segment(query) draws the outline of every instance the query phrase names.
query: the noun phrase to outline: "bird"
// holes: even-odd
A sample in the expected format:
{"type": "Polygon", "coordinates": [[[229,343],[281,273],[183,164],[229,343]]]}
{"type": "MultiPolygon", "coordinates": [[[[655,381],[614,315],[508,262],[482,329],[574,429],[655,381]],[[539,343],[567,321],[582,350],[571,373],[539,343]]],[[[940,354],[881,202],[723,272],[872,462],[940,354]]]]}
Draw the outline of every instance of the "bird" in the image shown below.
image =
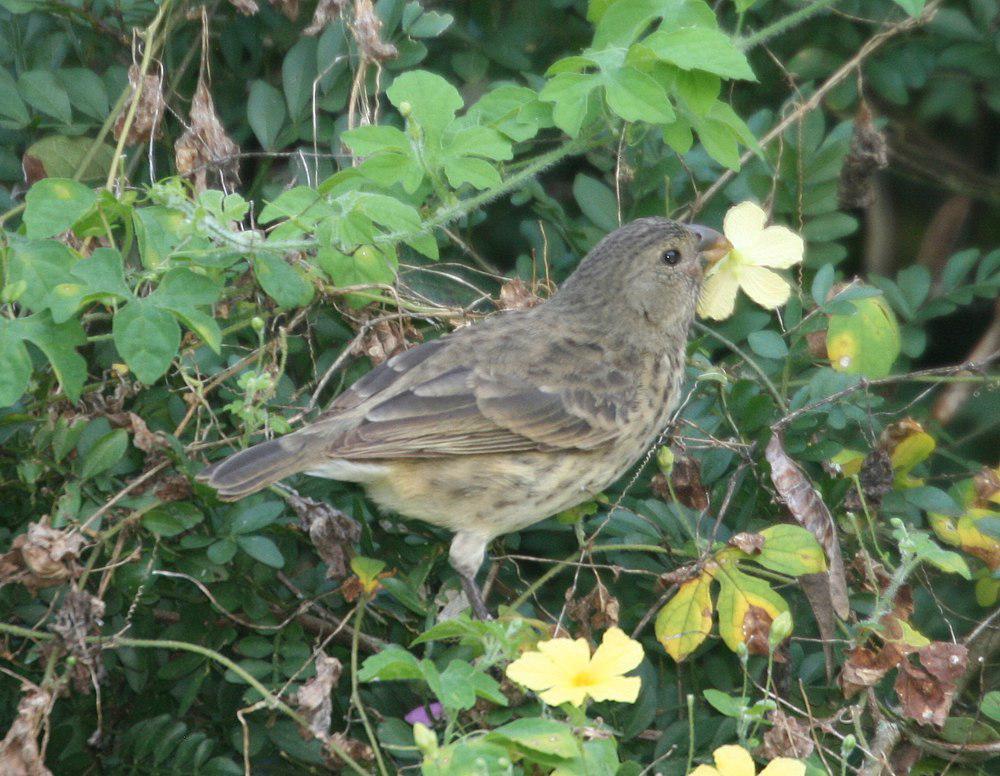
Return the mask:
{"type": "Polygon", "coordinates": [[[602,238],[552,296],[536,307],[499,313],[394,355],[347,388],[314,421],[286,435],[251,446],[203,469],[196,478],[215,489],[220,500],[238,500],[296,473],[361,484],[379,508],[453,531],[448,557],[476,617],[490,618],[475,579],[491,541],[593,498],[629,470],[661,435],[677,405],[683,379],[688,331],[695,312],[704,267],[727,251],[726,239],[713,229],[660,217],[643,217],[622,226],[602,238]]]}

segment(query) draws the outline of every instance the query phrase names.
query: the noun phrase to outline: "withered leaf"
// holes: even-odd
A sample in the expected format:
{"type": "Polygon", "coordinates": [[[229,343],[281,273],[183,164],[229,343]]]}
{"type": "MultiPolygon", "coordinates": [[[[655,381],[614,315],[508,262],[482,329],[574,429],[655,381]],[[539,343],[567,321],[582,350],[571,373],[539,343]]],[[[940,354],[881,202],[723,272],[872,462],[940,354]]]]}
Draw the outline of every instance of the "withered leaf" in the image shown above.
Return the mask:
{"type": "Polygon", "coordinates": [[[887,672],[899,664],[903,659],[902,655],[892,644],[886,644],[877,651],[864,647],[857,647],[848,653],[840,677],[840,682],[843,693],[848,698],[852,697],[865,688],[874,686],[884,677],[887,672]]]}
{"type": "Polygon", "coordinates": [[[499,292],[499,297],[494,304],[499,310],[512,310],[529,309],[538,305],[545,300],[537,294],[535,290],[518,277],[503,283],[499,292]]]}
{"type": "Polygon", "coordinates": [[[100,644],[87,642],[87,637],[99,635],[106,604],[103,600],[83,590],[73,588],[67,592],[53,622],[48,626],[49,630],[56,634],[67,652],[78,659],[73,670],[73,682],[77,692],[88,693],[92,688],[94,682],[99,682],[104,676],[103,662],[100,660],[101,650],[100,644]]]}
{"type": "MultiPolygon", "coordinates": [[[[867,506],[871,508],[878,508],[881,504],[883,496],[892,490],[894,477],[891,460],[888,452],[881,448],[876,448],[865,459],[861,466],[859,481],[867,506]]],[[[846,509],[856,512],[861,511],[865,507],[857,490],[852,488],[847,494],[844,504],[846,509]]]]}
{"type": "Polygon", "coordinates": [[[930,674],[941,682],[951,686],[966,672],[968,661],[968,649],[965,645],[946,642],[933,642],[918,651],[918,657],[921,664],[930,674]]]}
{"type": "Polygon", "coordinates": [[[259,12],[259,8],[255,0],[228,0],[238,11],[244,15],[249,16],[255,15],[259,12]]]}
{"type": "Polygon", "coordinates": [[[763,743],[758,752],[762,758],[770,760],[780,757],[786,757],[796,759],[805,759],[815,750],[815,744],[810,734],[810,726],[796,718],[786,714],[780,709],[774,709],[767,715],[772,727],[763,734],[763,743]]]}
{"type": "Polygon", "coordinates": [[[23,583],[33,595],[39,589],[60,584],[66,580],[79,574],[80,570],[76,562],[85,543],[82,534],[50,528],[48,515],[36,523],[30,523],[27,532],[14,538],[9,551],[0,558],[0,584],[16,581],[23,583]]]}
{"type": "Polygon", "coordinates": [[[838,195],[841,205],[846,208],[861,208],[867,206],[873,199],[872,180],[875,174],[888,166],[888,145],[884,134],[874,125],[869,107],[866,102],[862,100],[855,118],[854,131],[849,152],[843,165],[838,183],[838,195]]]}
{"type": "Polygon", "coordinates": [[[949,691],[946,686],[922,668],[915,666],[908,661],[902,661],[900,665],[900,669],[894,686],[899,697],[903,714],[921,724],[933,724],[938,727],[943,726],[951,706],[954,687],[949,691]]]}
{"type": "MultiPolygon", "coordinates": [[[[847,619],[850,610],[845,571],[835,524],[831,512],[801,468],[785,452],[779,433],[774,433],[766,448],[765,456],[771,466],[771,478],[779,494],[796,520],[816,537],[826,553],[829,565],[828,571],[818,575],[808,575],[826,580],[833,609],[841,619],[847,619]]],[[[828,626],[832,634],[832,624],[828,626]]]]}
{"type": "Polygon", "coordinates": [[[361,529],[357,522],[330,505],[320,501],[294,494],[288,495],[288,502],[300,519],[300,525],[307,530],[317,552],[327,565],[326,577],[330,579],[341,579],[348,575],[350,559],[353,555],[353,546],[360,539],[361,529]]]}
{"type": "MultiPolygon", "coordinates": [[[[769,646],[769,641],[771,626],[773,619],[767,611],[761,607],[751,605],[745,614],[742,626],[743,640],[747,647],[748,653],[754,655],[768,655],[770,651],[769,646]]],[[[784,659],[775,652],[775,659],[780,662],[784,659]]]]}
{"type": "Polygon", "coordinates": [[[765,537],[758,533],[741,532],[732,536],[728,542],[729,545],[736,548],[749,555],[757,555],[762,551],[765,541],[765,537]]]}
{"type": "Polygon", "coordinates": [[[587,595],[576,601],[568,601],[567,606],[567,615],[582,625],[584,637],[589,637],[593,631],[602,631],[612,627],[617,627],[619,623],[619,602],[599,579],[593,588],[587,595]]]}
{"type": "Polygon", "coordinates": [[[349,26],[354,37],[362,60],[379,62],[394,58],[399,54],[396,46],[381,39],[382,22],[375,10],[371,0],[355,0],[355,9],[354,18],[349,26]]]}
{"type": "Polygon", "coordinates": [[[38,743],[38,738],[43,724],[51,712],[54,699],[51,693],[34,685],[24,685],[25,692],[18,704],[16,716],[0,745],[0,769],[5,776],[52,776],[51,771],[45,766],[38,743]]]}
{"type": "Polygon", "coordinates": [[[342,663],[336,658],[321,654],[315,661],[316,675],[304,683],[297,691],[295,701],[299,710],[309,721],[309,730],[317,737],[322,739],[327,736],[331,724],[332,704],[331,693],[339,681],[342,671],[342,663]]]}
{"type": "Polygon", "coordinates": [[[199,193],[209,188],[209,172],[213,173],[219,188],[229,192],[239,183],[238,166],[239,147],[227,134],[217,115],[212,97],[205,79],[200,78],[193,96],[190,113],[190,125],[175,143],[175,163],[179,174],[192,178],[199,193]]]}
{"type": "Polygon", "coordinates": [[[304,35],[314,36],[322,32],[328,23],[341,15],[348,5],[351,0],[320,0],[317,4],[310,24],[303,31],[304,35]]]}
{"type": "Polygon", "coordinates": [[[162,135],[162,121],[167,109],[163,95],[162,80],[160,73],[150,73],[142,75],[139,66],[131,65],[128,75],[131,92],[126,107],[119,115],[114,128],[115,139],[120,139],[132,104],[136,104],[135,112],[126,137],[126,144],[148,143],[151,139],[159,139],[162,135]]]}

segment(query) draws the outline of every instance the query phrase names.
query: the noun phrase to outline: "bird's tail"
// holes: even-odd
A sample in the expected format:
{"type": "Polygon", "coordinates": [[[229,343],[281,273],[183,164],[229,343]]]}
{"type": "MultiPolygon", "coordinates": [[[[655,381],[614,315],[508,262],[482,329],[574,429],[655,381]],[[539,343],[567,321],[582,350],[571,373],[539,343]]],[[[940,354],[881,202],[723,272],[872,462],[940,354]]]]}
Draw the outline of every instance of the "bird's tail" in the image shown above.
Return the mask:
{"type": "Polygon", "coordinates": [[[294,433],[277,439],[261,443],[239,452],[202,470],[196,479],[215,488],[219,497],[227,501],[237,500],[263,489],[282,479],[309,469],[315,458],[308,438],[294,433]]]}

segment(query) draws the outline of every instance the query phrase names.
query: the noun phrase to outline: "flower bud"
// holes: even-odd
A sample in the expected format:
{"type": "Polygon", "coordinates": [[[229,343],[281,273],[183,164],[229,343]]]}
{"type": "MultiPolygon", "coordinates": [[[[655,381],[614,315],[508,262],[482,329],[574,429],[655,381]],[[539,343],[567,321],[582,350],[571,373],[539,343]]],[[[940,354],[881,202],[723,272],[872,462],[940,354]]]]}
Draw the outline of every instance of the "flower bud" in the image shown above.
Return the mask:
{"type": "Polygon", "coordinates": [[[404,100],[399,103],[398,110],[402,117],[407,118],[411,115],[412,111],[412,104],[408,101],[404,100]]]}
{"type": "Polygon", "coordinates": [[[669,446],[664,445],[659,448],[656,455],[656,461],[659,468],[665,477],[670,477],[674,465],[675,457],[669,446]]]}
{"type": "Polygon", "coordinates": [[[413,725],[413,734],[415,743],[426,758],[434,755],[438,748],[438,742],[436,734],[423,723],[418,722],[413,725]]]}
{"type": "Polygon", "coordinates": [[[265,321],[259,316],[253,316],[251,320],[251,326],[258,334],[264,329],[265,325],[265,321]]]}
{"type": "Polygon", "coordinates": [[[771,624],[769,636],[769,645],[771,652],[775,651],[785,639],[789,637],[793,628],[792,618],[789,611],[783,611],[775,618],[771,624]]]}

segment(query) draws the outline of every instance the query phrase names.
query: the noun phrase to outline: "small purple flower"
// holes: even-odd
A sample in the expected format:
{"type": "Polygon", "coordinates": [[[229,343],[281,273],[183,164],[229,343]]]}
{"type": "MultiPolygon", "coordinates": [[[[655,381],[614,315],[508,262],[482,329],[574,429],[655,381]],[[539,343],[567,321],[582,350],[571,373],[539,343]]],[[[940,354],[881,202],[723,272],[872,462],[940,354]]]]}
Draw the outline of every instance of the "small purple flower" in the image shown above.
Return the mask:
{"type": "Polygon", "coordinates": [[[433,721],[441,718],[443,714],[443,708],[441,704],[437,702],[430,703],[432,704],[419,706],[413,709],[405,715],[404,720],[411,725],[413,725],[419,722],[429,727],[433,725],[433,721]]]}

